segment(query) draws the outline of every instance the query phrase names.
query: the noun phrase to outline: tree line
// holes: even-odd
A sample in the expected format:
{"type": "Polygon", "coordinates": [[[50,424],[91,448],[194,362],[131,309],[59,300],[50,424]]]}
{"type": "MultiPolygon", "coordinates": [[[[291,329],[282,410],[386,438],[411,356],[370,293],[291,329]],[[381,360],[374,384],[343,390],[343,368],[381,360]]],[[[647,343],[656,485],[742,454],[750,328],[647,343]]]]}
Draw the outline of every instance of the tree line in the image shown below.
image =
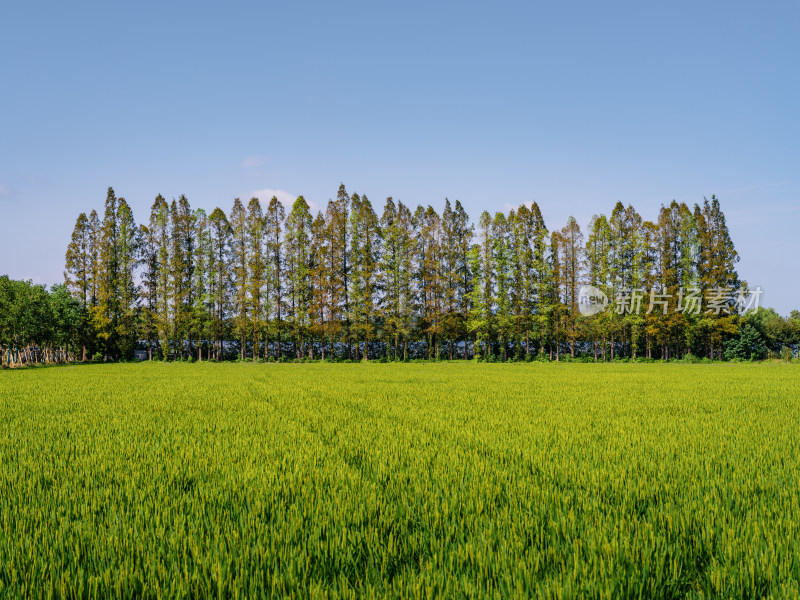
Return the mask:
{"type": "MultiPolygon", "coordinates": [[[[709,359],[758,358],[798,346],[800,317],[796,310],[787,320],[768,310],[741,312],[750,291],[735,270],[739,259],[716,196],[691,208],[683,203],[662,204],[656,221],[644,220],[634,208],[618,202],[609,215],[595,215],[585,233],[572,216],[562,228],[549,230],[535,201],[506,212],[482,213],[474,226],[460,202],[445,201],[441,214],[430,206],[413,208],[388,197],[379,215],[366,195],[349,194],[343,184],[334,198],[315,216],[301,195],[288,210],[275,196],[268,202],[235,199],[230,211],[193,209],[185,196],[169,202],[160,195],[154,200],[147,223],[136,224],[131,207],[109,187],[101,220],[97,211],[79,214],[66,254],[65,283],[49,292],[56,298],[70,297],[73,318],[61,344],[81,358],[130,359],[137,349],[151,359],[242,360],[330,359],[368,360],[447,359],[514,360],[613,360],[705,357],[709,359]],[[587,284],[606,302],[597,314],[587,314],[581,293],[587,284]]],[[[3,346],[53,347],[58,336],[39,338],[27,332],[1,338],[3,346]]]]}

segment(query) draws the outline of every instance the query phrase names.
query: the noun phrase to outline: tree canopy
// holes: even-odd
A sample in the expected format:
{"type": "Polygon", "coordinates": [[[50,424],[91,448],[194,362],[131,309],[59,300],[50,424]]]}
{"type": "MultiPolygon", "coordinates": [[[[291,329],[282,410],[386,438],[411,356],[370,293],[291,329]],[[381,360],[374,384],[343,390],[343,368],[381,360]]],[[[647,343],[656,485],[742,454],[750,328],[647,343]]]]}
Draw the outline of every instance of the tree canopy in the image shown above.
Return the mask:
{"type": "Polygon", "coordinates": [[[564,360],[672,359],[688,356],[716,359],[749,359],[795,351],[800,340],[800,313],[784,318],[769,310],[754,311],[760,290],[751,290],[735,270],[739,259],[716,196],[692,207],[676,202],[661,206],[656,220],[647,221],[632,207],[617,203],[608,214],[594,215],[585,232],[572,216],[563,227],[548,228],[535,201],[505,212],[482,213],[474,226],[460,202],[446,199],[441,214],[432,206],[411,207],[388,197],[380,215],[365,194],[349,193],[342,184],[335,198],[314,215],[302,195],[288,208],[274,196],[264,206],[259,199],[234,200],[231,211],[192,209],[185,195],[169,203],[158,194],[146,222],[137,226],[130,205],[108,188],[102,218],[94,211],[79,214],[65,256],[64,284],[47,289],[29,283],[0,279],[0,341],[7,364],[32,351],[58,357],[129,359],[138,351],[149,358],[278,360],[311,358],[401,360],[405,359],[564,360]],[[605,299],[602,311],[586,311],[586,286],[605,299]]]}

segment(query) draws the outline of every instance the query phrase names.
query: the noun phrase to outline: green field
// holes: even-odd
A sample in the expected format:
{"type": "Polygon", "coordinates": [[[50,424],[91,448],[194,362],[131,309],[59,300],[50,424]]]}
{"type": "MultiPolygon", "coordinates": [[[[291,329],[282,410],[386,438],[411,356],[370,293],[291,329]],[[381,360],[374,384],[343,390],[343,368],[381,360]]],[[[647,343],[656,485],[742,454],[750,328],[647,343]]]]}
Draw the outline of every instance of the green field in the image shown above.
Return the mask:
{"type": "Polygon", "coordinates": [[[800,588],[800,366],[783,364],[647,365],[535,364],[98,364],[0,372],[0,596],[277,597],[339,596],[468,597],[795,597],[800,588]]]}

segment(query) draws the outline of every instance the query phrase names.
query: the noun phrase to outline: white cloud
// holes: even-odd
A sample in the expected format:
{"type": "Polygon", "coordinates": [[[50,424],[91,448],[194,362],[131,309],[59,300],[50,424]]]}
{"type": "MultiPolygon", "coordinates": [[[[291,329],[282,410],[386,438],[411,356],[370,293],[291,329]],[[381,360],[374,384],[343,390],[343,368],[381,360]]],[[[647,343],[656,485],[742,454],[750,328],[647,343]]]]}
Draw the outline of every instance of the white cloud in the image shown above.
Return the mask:
{"type": "MultiPolygon", "coordinates": [[[[254,197],[258,198],[265,207],[274,195],[283,205],[287,212],[291,209],[297,196],[284,190],[272,189],[268,189],[255,190],[248,193],[248,199],[254,197]]],[[[319,210],[319,206],[316,202],[305,199],[309,206],[309,210],[313,215],[319,210]]]]}
{"type": "Polygon", "coordinates": [[[7,196],[11,195],[11,191],[7,186],[0,184],[0,197],[7,196]]]}
{"type": "Polygon", "coordinates": [[[247,157],[243,159],[242,163],[242,167],[247,168],[256,168],[262,166],[266,161],[266,157],[259,155],[253,155],[247,157]]]}
{"type": "Polygon", "coordinates": [[[527,201],[529,202],[524,202],[520,204],[516,204],[504,203],[505,212],[509,212],[512,210],[518,210],[522,205],[526,206],[531,209],[534,201],[527,201]]]}

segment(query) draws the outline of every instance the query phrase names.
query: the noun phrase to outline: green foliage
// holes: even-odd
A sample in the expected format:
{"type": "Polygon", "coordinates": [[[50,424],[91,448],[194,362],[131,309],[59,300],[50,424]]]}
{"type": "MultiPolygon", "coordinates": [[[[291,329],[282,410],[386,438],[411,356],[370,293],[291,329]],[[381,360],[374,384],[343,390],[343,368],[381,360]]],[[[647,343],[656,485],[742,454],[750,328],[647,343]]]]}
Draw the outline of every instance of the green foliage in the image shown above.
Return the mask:
{"type": "Polygon", "coordinates": [[[79,299],[70,294],[64,285],[54,285],[49,292],[44,285],[35,285],[29,281],[16,281],[3,274],[0,278],[0,365],[15,365],[45,362],[63,362],[76,359],[75,354],[86,330],[86,310],[79,299]]]}
{"type": "Polygon", "coordinates": [[[738,336],[728,341],[724,355],[727,360],[759,360],[765,358],[767,354],[767,349],[760,333],[753,327],[749,325],[745,325],[741,330],[738,336]]]}
{"type": "Polygon", "coordinates": [[[229,219],[219,207],[210,214],[191,208],[185,195],[169,204],[159,194],[152,207],[148,225],[137,227],[130,206],[109,187],[102,222],[95,211],[79,214],[65,257],[65,286],[82,308],[80,325],[63,335],[85,357],[98,350],[111,360],[129,359],[143,345],[149,354],[169,360],[231,358],[235,347],[241,359],[283,354],[297,358],[424,358],[431,360],[470,358],[473,351],[488,360],[521,361],[538,351],[559,360],[567,353],[575,360],[590,347],[599,360],[640,359],[673,360],[689,352],[712,359],[754,357],[779,357],[800,347],[800,313],[787,319],[767,309],[739,317],[745,298],[718,305],[715,313],[686,311],[689,298],[727,297],[748,288],[735,271],[738,258],[717,197],[691,208],[675,201],[660,208],[657,221],[645,221],[633,207],[617,203],[609,216],[595,215],[585,238],[575,218],[549,233],[536,202],[479,217],[477,233],[461,203],[446,200],[441,215],[431,206],[408,207],[388,198],[380,218],[365,195],[349,194],[342,183],[335,199],[315,215],[301,195],[287,216],[283,204],[274,196],[264,211],[257,197],[245,205],[236,198],[229,219]],[[600,288],[612,305],[593,317],[579,316],[577,291],[586,283],[600,288]],[[740,347],[742,325],[752,325],[766,346],[740,347]],[[625,312],[614,300],[621,293],[644,298],[641,306],[625,312]],[[643,315],[635,312],[648,309],[648,297],[660,305],[643,315]]]}

